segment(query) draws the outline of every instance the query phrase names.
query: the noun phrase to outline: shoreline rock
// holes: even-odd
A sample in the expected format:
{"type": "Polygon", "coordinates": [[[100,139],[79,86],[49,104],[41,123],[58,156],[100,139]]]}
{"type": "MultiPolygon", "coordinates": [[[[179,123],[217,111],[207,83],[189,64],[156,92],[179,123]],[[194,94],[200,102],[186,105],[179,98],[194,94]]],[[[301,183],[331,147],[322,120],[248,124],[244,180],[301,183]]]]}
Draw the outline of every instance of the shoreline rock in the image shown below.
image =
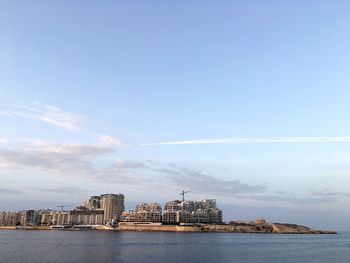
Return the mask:
{"type": "MultiPolygon", "coordinates": [[[[233,221],[226,224],[193,224],[171,225],[152,223],[132,223],[120,222],[117,227],[97,226],[92,229],[102,231],[125,231],[148,232],[194,232],[239,233],[250,233],[273,234],[337,234],[337,232],[324,230],[312,229],[308,227],[300,225],[284,223],[267,223],[257,224],[253,222],[237,222],[233,221]]],[[[79,230],[71,228],[53,229],[46,226],[36,226],[32,227],[30,226],[24,227],[4,226],[0,226],[0,230],[53,230],[64,231],[79,230]]]]}

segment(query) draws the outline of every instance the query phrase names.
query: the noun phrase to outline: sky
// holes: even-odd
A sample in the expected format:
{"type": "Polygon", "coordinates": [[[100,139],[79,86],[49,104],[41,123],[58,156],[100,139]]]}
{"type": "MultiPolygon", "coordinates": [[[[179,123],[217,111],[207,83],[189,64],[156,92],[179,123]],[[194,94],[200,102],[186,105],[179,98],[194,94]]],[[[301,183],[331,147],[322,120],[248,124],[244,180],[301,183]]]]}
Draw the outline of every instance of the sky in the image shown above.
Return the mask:
{"type": "Polygon", "coordinates": [[[124,193],[128,210],[140,201],[164,203],[169,200],[179,199],[182,190],[190,191],[185,198],[192,199],[215,198],[226,220],[265,218],[271,222],[288,222],[335,230],[349,230],[350,209],[350,103],[350,32],[349,1],[121,1],[2,1],[0,12],[0,210],[51,208],[64,204],[68,210],[80,204],[91,195],[106,193],[124,193]]]}

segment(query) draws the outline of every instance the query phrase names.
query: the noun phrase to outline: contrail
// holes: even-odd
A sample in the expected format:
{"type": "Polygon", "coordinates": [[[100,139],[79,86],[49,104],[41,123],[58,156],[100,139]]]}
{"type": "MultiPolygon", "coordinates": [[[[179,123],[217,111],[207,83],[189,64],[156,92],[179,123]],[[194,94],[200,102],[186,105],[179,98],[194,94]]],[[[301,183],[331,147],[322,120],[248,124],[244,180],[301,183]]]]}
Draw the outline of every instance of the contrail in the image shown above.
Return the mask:
{"type": "Polygon", "coordinates": [[[288,137],[266,138],[224,138],[204,139],[200,139],[180,141],[159,142],[153,143],[149,143],[139,144],[142,146],[171,145],[179,145],[202,144],[250,144],[273,143],[300,143],[323,142],[350,142],[350,136],[339,136],[337,137],[288,137]]]}

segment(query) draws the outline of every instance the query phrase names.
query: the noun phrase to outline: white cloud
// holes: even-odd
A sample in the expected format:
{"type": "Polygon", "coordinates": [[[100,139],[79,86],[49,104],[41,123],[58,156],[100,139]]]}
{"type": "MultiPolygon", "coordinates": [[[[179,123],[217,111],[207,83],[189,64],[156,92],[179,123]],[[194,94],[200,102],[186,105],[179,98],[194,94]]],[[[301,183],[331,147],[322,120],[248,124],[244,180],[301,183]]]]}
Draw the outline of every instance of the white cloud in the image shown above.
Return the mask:
{"type": "Polygon", "coordinates": [[[135,162],[122,160],[115,160],[115,161],[111,166],[111,168],[120,169],[134,169],[145,168],[147,167],[143,164],[139,162],[135,162]]]}
{"type": "Polygon", "coordinates": [[[52,106],[45,106],[44,109],[38,117],[41,120],[52,124],[65,129],[74,131],[75,130],[79,130],[82,128],[82,124],[83,122],[82,117],[79,116],[62,110],[56,107],[52,106]]]}
{"type": "Polygon", "coordinates": [[[79,115],[68,112],[56,107],[49,105],[43,105],[36,103],[36,106],[16,105],[11,105],[11,108],[8,110],[1,110],[0,114],[11,117],[20,117],[45,122],[67,130],[72,131],[77,131],[83,129],[83,118],[79,115]]]}
{"type": "MultiPolygon", "coordinates": [[[[76,131],[84,133],[92,137],[99,142],[104,145],[108,145],[111,147],[119,146],[125,143],[114,137],[105,134],[101,135],[84,128],[84,122],[85,118],[80,115],[76,114],[66,111],[54,106],[48,105],[43,105],[38,102],[33,102],[32,106],[11,104],[8,108],[4,110],[0,110],[0,114],[9,117],[19,117],[36,121],[44,122],[50,124],[68,131],[76,131]]],[[[38,140],[35,143],[32,139],[30,143],[38,144],[38,142],[41,147],[44,142],[38,140]]]]}
{"type": "Polygon", "coordinates": [[[29,168],[44,171],[51,173],[60,174],[70,176],[84,176],[93,178],[97,178],[101,176],[105,176],[102,169],[95,166],[93,161],[103,155],[113,153],[114,149],[106,146],[93,144],[59,144],[41,143],[33,146],[32,148],[28,145],[23,148],[17,147],[13,147],[10,149],[0,149],[0,167],[4,167],[10,169],[27,169],[29,168]]]}
{"type": "Polygon", "coordinates": [[[98,138],[102,143],[110,145],[118,146],[123,144],[123,142],[118,139],[108,135],[98,135],[98,138]]]}
{"type": "Polygon", "coordinates": [[[152,143],[146,143],[140,145],[142,146],[168,145],[179,145],[202,144],[250,144],[273,143],[300,143],[323,142],[350,142],[350,136],[336,136],[334,137],[288,137],[266,138],[224,138],[204,139],[200,139],[180,141],[175,141],[152,143]]]}

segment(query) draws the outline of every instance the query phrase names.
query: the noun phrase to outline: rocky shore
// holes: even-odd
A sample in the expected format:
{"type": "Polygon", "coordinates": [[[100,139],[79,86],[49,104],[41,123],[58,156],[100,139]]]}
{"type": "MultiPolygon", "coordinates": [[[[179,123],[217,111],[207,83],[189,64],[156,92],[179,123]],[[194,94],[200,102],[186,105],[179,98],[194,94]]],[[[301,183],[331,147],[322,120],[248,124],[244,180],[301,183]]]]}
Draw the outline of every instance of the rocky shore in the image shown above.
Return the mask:
{"type": "Polygon", "coordinates": [[[179,232],[216,232],[239,233],[249,233],[292,234],[336,234],[336,231],[328,231],[313,229],[300,225],[281,223],[270,223],[240,222],[233,222],[235,221],[224,224],[214,224],[172,225],[136,223],[120,223],[116,229],[116,230],[121,231],[156,231],[179,232]]]}
{"type": "Polygon", "coordinates": [[[225,224],[193,224],[171,225],[152,223],[129,223],[123,222],[119,223],[117,227],[103,226],[92,226],[88,228],[71,227],[67,228],[51,228],[47,226],[37,226],[33,227],[29,226],[25,227],[17,227],[13,226],[9,227],[5,226],[0,226],[0,230],[75,230],[92,229],[106,231],[133,231],[156,232],[210,232],[233,233],[254,233],[277,234],[338,234],[334,231],[319,230],[300,225],[283,223],[266,223],[244,222],[237,222],[233,221],[225,224]]]}

